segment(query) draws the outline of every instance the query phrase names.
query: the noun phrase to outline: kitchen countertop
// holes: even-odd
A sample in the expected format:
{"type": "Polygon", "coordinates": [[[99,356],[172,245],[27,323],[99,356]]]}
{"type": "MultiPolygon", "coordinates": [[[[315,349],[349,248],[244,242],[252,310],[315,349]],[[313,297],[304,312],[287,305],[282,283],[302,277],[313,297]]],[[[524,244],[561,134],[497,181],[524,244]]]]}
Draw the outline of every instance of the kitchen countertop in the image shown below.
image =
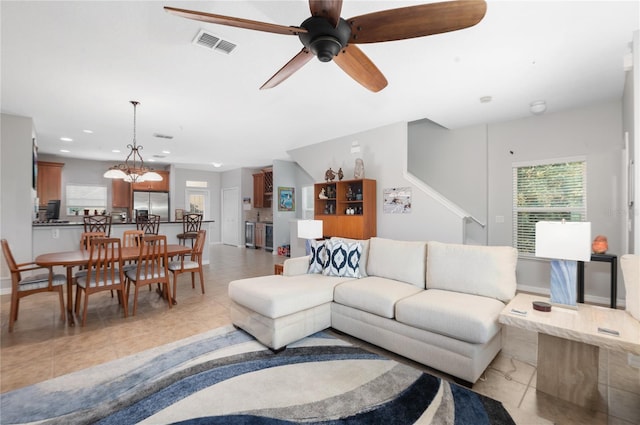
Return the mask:
{"type": "MultiPolygon", "coordinates": [[[[48,227],[71,226],[82,226],[85,224],[81,221],[71,221],[65,222],[63,220],[58,222],[33,222],[32,225],[34,227],[48,227]]],[[[112,226],[119,225],[135,225],[135,222],[119,221],[112,221],[112,226]]],[[[182,221],[161,221],[160,224],[182,224],[182,221]]],[[[215,222],[215,220],[203,220],[202,223],[211,223],[215,222]]]]}

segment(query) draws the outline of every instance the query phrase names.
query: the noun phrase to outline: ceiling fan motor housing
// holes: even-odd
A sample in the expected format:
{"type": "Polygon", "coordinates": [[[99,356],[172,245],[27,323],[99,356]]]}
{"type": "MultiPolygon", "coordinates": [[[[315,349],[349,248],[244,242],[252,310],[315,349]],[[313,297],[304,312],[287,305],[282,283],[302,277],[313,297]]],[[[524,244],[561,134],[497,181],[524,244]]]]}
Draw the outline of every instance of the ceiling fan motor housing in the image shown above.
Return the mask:
{"type": "Polygon", "coordinates": [[[317,56],[320,61],[325,62],[331,61],[347,43],[351,35],[351,27],[344,19],[340,18],[337,27],[333,27],[327,19],[318,16],[311,17],[304,21],[300,26],[309,32],[299,34],[299,37],[304,46],[317,56]]]}

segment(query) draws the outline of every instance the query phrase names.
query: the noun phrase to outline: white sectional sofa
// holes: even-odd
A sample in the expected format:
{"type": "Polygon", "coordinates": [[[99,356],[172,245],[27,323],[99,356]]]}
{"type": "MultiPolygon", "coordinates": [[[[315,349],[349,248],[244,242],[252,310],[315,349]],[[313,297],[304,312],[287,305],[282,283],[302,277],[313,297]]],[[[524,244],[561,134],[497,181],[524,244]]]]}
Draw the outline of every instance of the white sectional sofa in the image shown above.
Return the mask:
{"type": "Polygon", "coordinates": [[[507,302],[515,295],[517,251],[511,247],[459,245],[436,242],[401,241],[381,238],[359,241],[333,238],[327,243],[335,263],[348,256],[350,268],[330,270],[326,266],[322,273],[309,273],[317,264],[310,266],[310,256],[289,259],[284,262],[284,274],[237,280],[229,283],[230,311],[233,324],[251,334],[262,343],[275,350],[297,340],[330,327],[474,384],[501,348],[503,335],[497,318],[507,302]]]}

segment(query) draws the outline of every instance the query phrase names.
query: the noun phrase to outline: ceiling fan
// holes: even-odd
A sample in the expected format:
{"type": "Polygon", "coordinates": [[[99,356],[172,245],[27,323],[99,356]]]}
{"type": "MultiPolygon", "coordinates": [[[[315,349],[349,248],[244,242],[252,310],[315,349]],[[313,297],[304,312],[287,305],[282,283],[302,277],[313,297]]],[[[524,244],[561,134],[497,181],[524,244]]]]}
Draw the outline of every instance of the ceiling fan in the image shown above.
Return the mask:
{"type": "Polygon", "coordinates": [[[371,43],[406,39],[431,35],[458,30],[473,26],[482,20],[486,11],[486,3],[482,0],[459,0],[425,4],[381,11],[346,19],[340,18],[343,0],[309,0],[311,16],[298,26],[286,26],[244,19],[170,7],[164,7],[166,11],[179,16],[204,22],[287,35],[297,35],[304,46],[302,50],[262,85],[260,89],[272,88],[283,82],[304,65],[315,55],[322,62],[334,61],[345,72],[364,87],[374,92],[382,90],[387,84],[386,78],[356,44],[371,43]]]}

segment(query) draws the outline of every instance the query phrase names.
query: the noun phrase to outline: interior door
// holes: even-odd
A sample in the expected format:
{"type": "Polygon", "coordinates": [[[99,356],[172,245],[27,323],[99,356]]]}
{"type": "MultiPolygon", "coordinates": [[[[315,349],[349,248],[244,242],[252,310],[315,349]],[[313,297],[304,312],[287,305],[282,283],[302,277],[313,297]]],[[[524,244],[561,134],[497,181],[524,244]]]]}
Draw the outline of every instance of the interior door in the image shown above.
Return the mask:
{"type": "Polygon", "coordinates": [[[241,246],[240,235],[240,229],[239,225],[240,219],[240,205],[239,192],[238,188],[226,188],[222,190],[222,243],[228,245],[237,246],[241,246]]]}

